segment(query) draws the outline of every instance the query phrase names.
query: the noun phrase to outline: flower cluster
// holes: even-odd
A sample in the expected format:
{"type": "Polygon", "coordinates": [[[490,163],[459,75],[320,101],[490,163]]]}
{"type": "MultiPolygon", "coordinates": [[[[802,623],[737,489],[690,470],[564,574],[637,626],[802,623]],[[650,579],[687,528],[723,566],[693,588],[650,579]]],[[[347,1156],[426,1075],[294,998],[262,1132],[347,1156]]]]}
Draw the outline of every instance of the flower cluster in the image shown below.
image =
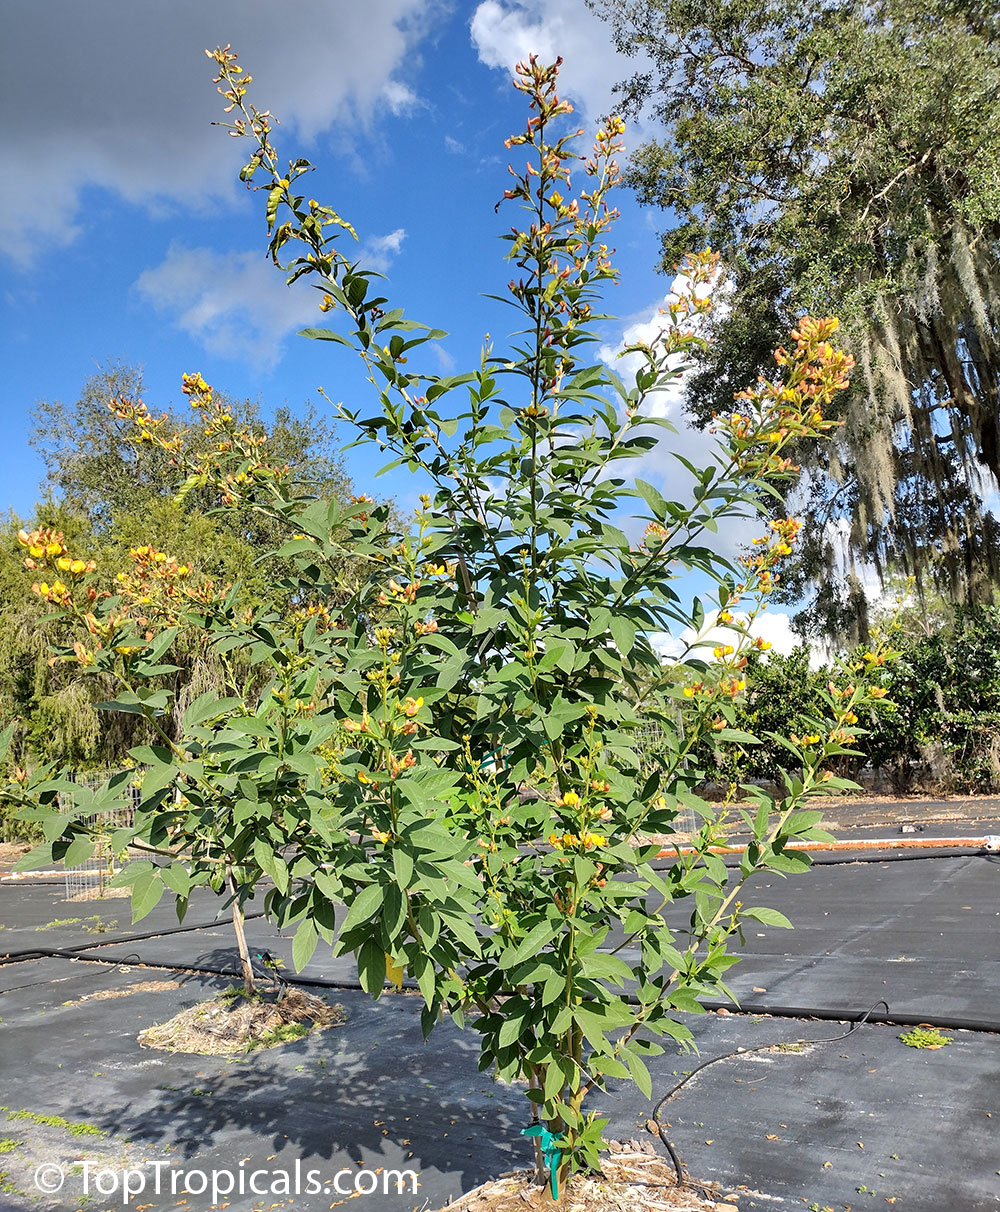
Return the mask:
{"type": "MultiPolygon", "coordinates": [[[[24,567],[31,572],[52,572],[52,578],[33,582],[32,591],[45,600],[55,604],[69,606],[73,600],[74,590],[82,584],[81,579],[94,572],[97,566],[95,561],[74,557],[66,547],[63,534],[48,528],[39,528],[29,532],[22,528],[18,532],[18,543],[29,551],[24,560],[24,567]]],[[[93,586],[88,584],[85,590],[87,601],[95,601],[97,594],[93,586]]]]}
{"type": "Polygon", "coordinates": [[[578,834],[567,832],[561,834],[551,833],[548,840],[553,849],[560,850],[580,848],[587,850],[603,847],[609,843],[605,835],[587,831],[578,834]]]}
{"type": "Polygon", "coordinates": [[[792,353],[780,347],[773,356],[785,374],[771,381],[761,376],[756,385],[736,394],[735,399],[747,405],[726,416],[714,415],[713,433],[720,429],[727,435],[740,470],[756,476],[782,476],[798,470],[780,451],[790,440],[820,437],[843,423],[825,416],[824,410],[839,392],[848,386],[848,376],[855,363],[852,357],[832,344],[831,339],[840,327],[836,318],[818,319],[805,316],[791,335],[795,345],[792,353]]]}
{"type": "MultiPolygon", "coordinates": [[[[144,626],[152,622],[174,625],[181,621],[183,613],[190,608],[201,610],[224,599],[231,590],[229,584],[219,587],[210,579],[203,580],[193,576],[193,566],[148,544],[130,549],[131,569],[116,574],[115,591],[118,598],[121,616],[130,618],[144,626]]],[[[113,629],[122,619],[112,616],[106,624],[113,629]]]]}
{"type": "MultiPolygon", "coordinates": [[[[774,571],[783,559],[791,554],[803,524],[795,518],[773,520],[769,523],[770,533],[752,540],[753,546],[763,549],[756,553],[741,557],[740,561],[752,576],[752,590],[759,595],[764,596],[772,592],[782,577],[774,571]]],[[[737,596],[746,590],[746,584],[737,587],[737,596]]]]}
{"type": "Polygon", "coordinates": [[[412,604],[415,600],[421,584],[419,580],[411,582],[405,586],[401,585],[393,578],[387,585],[388,594],[385,589],[379,592],[378,599],[379,604],[384,606],[392,602],[399,603],[412,604]]]}

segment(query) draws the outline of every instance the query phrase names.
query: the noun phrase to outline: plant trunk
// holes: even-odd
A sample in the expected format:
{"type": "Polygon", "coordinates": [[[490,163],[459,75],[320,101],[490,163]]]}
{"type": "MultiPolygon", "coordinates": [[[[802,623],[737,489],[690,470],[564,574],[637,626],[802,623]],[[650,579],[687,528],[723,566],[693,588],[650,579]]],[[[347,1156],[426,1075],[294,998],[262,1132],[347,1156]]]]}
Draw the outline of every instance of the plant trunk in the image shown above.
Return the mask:
{"type": "Polygon", "coordinates": [[[245,995],[249,998],[255,995],[256,990],[254,974],[246,941],[244,926],[244,916],[237,895],[237,887],[231,865],[227,863],[227,880],[233,897],[232,906],[232,918],[240,959],[245,995]]]}

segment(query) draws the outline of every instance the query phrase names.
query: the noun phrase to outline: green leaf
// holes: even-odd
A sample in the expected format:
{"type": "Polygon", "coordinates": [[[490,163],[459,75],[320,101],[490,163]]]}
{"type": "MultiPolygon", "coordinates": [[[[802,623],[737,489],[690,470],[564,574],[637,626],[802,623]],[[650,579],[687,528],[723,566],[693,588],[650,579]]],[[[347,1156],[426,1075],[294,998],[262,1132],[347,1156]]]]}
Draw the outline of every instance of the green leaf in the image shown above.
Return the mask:
{"type": "Polygon", "coordinates": [[[353,344],[351,340],[336,331],[326,328],[308,327],[298,331],[298,335],[312,339],[336,342],[353,349],[353,344]]]}
{"type": "Polygon", "coordinates": [[[635,486],[638,493],[646,502],[657,521],[662,522],[666,519],[668,510],[667,503],[660,492],[653,486],[647,482],[640,479],[635,479],[635,486]]]}
{"type": "Polygon", "coordinates": [[[75,838],[62,856],[62,861],[67,868],[79,866],[92,856],[95,846],[95,840],[86,834],[75,838]]]}
{"type": "Polygon", "coordinates": [[[165,891],[164,885],[156,872],[146,872],[138,877],[132,885],[132,896],[131,900],[133,924],[139,921],[150,913],[157,906],[165,891]]]}
{"type": "Polygon", "coordinates": [[[404,890],[409,889],[413,871],[413,859],[409,853],[397,846],[392,849],[392,858],[395,877],[400,888],[404,890]]]}
{"type": "Polygon", "coordinates": [[[383,988],[385,982],[386,972],[385,953],[380,943],[373,939],[368,939],[359,950],[357,963],[359,979],[364,991],[372,995],[377,995],[383,988]]]}
{"type": "Polygon", "coordinates": [[[225,715],[238,708],[243,700],[233,697],[219,698],[215,692],[210,691],[201,695],[191,703],[184,714],[182,728],[186,730],[193,728],[209,720],[225,715]]]}
{"type": "Polygon", "coordinates": [[[175,862],[168,866],[160,868],[160,877],[165,885],[178,896],[185,897],[189,894],[192,886],[192,877],[190,872],[182,862],[175,862]]]}
{"type": "Polygon", "coordinates": [[[499,961],[499,967],[505,970],[515,966],[542,949],[554,938],[559,928],[559,923],[544,920],[533,928],[519,943],[506,949],[502,954],[499,961]]]}
{"type": "Polygon", "coordinates": [[[294,936],[292,947],[292,958],[294,966],[297,972],[301,972],[311,958],[319,942],[319,935],[312,919],[307,917],[301,922],[294,936]]]}
{"type": "Polygon", "coordinates": [[[761,907],[751,907],[742,909],[742,916],[754,919],[764,924],[786,929],[793,929],[792,924],[786,916],[773,908],[761,907]]]}
{"type": "Polygon", "coordinates": [[[760,739],[752,734],[738,729],[730,728],[723,728],[713,734],[714,739],[718,741],[725,741],[750,745],[758,745],[762,743],[760,739]]]}
{"type": "Polygon", "coordinates": [[[370,919],[382,905],[384,897],[384,891],[381,884],[373,883],[361,889],[348,905],[348,912],[342,926],[342,933],[345,933],[354,927],[370,919]]]}
{"type": "Polygon", "coordinates": [[[6,757],[16,726],[16,721],[7,726],[0,735],[0,762],[6,757]]]}
{"type": "Polygon", "coordinates": [[[642,1060],[631,1051],[625,1054],[625,1063],[637,1086],[645,1098],[650,1099],[652,1095],[652,1081],[650,1073],[642,1060]]]}

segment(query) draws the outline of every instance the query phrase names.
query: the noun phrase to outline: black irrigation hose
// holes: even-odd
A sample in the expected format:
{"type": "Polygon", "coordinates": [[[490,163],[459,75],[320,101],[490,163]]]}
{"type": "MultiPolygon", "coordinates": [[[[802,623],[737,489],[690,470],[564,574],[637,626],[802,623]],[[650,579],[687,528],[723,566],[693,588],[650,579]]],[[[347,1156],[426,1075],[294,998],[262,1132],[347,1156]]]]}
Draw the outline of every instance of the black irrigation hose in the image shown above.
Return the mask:
{"type": "MultiPolygon", "coordinates": [[[[72,949],[39,948],[29,951],[12,953],[8,957],[0,958],[0,966],[6,963],[21,962],[43,958],[58,958],[117,966],[126,961],[118,958],[87,954],[82,948],[72,949]]],[[[227,977],[234,980],[242,980],[241,973],[233,969],[181,963],[171,963],[163,960],[145,961],[135,952],[124,958],[129,959],[135,954],[137,965],[159,970],[227,977]]],[[[279,985],[296,985],[316,987],[342,991],[364,991],[359,981],[336,981],[323,978],[288,977],[269,971],[267,978],[260,979],[276,980],[279,985]]],[[[29,986],[16,986],[8,992],[29,986]]],[[[46,984],[48,980],[32,984],[46,984]]],[[[415,983],[411,989],[416,990],[415,983]]]]}
{"type": "MultiPolygon", "coordinates": [[[[125,965],[135,963],[142,964],[141,958],[135,951],[123,957],[114,959],[99,959],[95,957],[89,962],[99,963],[107,967],[106,971],[98,971],[97,975],[110,975],[117,970],[124,971],[125,965]]],[[[0,990],[0,995],[17,991],[28,988],[52,983],[52,977],[44,980],[28,982],[6,989],[0,990]]],[[[73,952],[63,952],[53,949],[52,953],[54,957],[67,958],[76,962],[82,959],[90,959],[90,957],[83,957],[73,952]]]]}
{"type": "MultiPolygon", "coordinates": [[[[855,1008],[836,1009],[780,1005],[761,1003],[705,1000],[701,1004],[706,1011],[726,1011],[734,1015],[743,1015],[797,1019],[814,1019],[822,1021],[851,1021],[863,1013],[855,1008]]],[[[972,1019],[953,1014],[948,1016],[910,1013],[892,1013],[872,1014],[874,1007],[865,1014],[865,1021],[879,1025],[912,1026],[926,1025],[935,1027],[995,1034],[1000,1032],[1000,1021],[993,1019],[972,1019]]]]}
{"type": "MultiPolygon", "coordinates": [[[[708,1067],[724,1060],[768,1050],[783,1044],[809,1045],[836,1042],[845,1039],[865,1023],[885,1025],[924,1025],[1000,1033],[1000,1023],[923,1015],[892,1014],[886,1000],[879,999],[863,1013],[848,1011],[755,1004],[738,1006],[733,1003],[706,1001],[701,1004],[706,1011],[725,1009],[734,1014],[853,1022],[847,1031],[832,1037],[775,1041],[748,1048],[740,1048],[702,1062],[677,1082],[659,1099],[650,1116],[658,1136],[674,1167],[678,1185],[706,1193],[714,1198],[719,1193],[714,1189],[685,1178],[679,1156],[666,1135],[659,1114],[664,1104],[699,1073],[708,1067]],[[885,1006],[884,1014],[874,1014],[878,1006],[885,1006]]],[[[19,958],[57,957],[112,965],[117,968],[135,956],[140,965],[165,970],[239,979],[239,973],[230,969],[169,963],[162,961],[147,964],[136,952],[119,959],[87,955],[80,948],[73,950],[47,949],[14,954],[19,958]]],[[[266,962],[272,955],[263,950],[258,956],[283,991],[289,986],[317,987],[344,992],[364,991],[359,981],[342,981],[281,975],[266,962]]],[[[0,962],[14,962],[13,955],[0,962]]],[[[631,1003],[638,1004],[637,998],[628,998],[631,1003]]]]}
{"type": "MultiPolygon", "coordinates": [[[[77,945],[64,949],[37,948],[8,952],[0,956],[0,966],[11,963],[52,956],[70,955],[108,946],[125,944],[209,929],[223,923],[217,918],[209,922],[178,926],[170,929],[161,929],[110,938],[97,942],[77,945]]],[[[264,911],[245,914],[244,921],[265,917],[264,911]]]]}
{"type": "MultiPolygon", "coordinates": [[[[867,864],[972,857],[996,857],[996,853],[981,847],[969,848],[948,848],[913,851],[890,851],[882,853],[861,851],[845,853],[842,858],[837,852],[821,851],[809,852],[813,867],[856,864],[867,864]],[[832,857],[823,857],[829,853],[832,857]]],[[[739,854],[718,854],[729,869],[739,868],[739,854]]],[[[653,865],[653,870],[668,870],[675,860],[667,862],[656,860],[653,865]]],[[[767,873],[762,869],[760,874],[767,873]]]]}
{"type": "Polygon", "coordinates": [[[716,1056],[700,1063],[677,1082],[660,1098],[650,1115],[658,1137],[665,1148],[674,1167],[678,1185],[700,1190],[714,1196],[717,1192],[710,1188],[685,1178],[678,1154],[666,1135],[659,1113],[666,1102],[699,1073],[710,1066],[725,1060],[768,1050],[783,1044],[807,1045],[836,1042],[845,1039],[870,1019],[876,1008],[881,1005],[885,1007],[885,1018],[881,1021],[887,1021],[890,1012],[888,1004],[884,999],[879,999],[862,1015],[855,1020],[846,1032],[836,1036],[788,1041],[774,1041],[749,1048],[739,1048],[728,1053],[716,1056]]]}

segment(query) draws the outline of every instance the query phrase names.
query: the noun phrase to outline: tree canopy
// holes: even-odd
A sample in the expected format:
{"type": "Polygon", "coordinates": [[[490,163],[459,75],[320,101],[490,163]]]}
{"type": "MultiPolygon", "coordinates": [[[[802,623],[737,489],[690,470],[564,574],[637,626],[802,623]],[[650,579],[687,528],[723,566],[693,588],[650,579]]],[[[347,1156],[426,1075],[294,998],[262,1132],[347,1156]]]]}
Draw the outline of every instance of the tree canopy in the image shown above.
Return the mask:
{"type": "Polygon", "coordinates": [[[826,621],[841,624],[864,603],[857,578],[852,591],[831,586],[831,571],[850,572],[859,564],[912,573],[959,601],[989,601],[1000,572],[1000,535],[982,500],[1000,476],[1000,16],[978,0],[698,0],[592,0],[612,24],[619,49],[647,56],[651,65],[620,86],[628,111],[652,113],[666,132],[636,150],[627,176],[642,202],[671,211],[676,223],[663,235],[663,268],[669,272],[684,250],[707,243],[721,252],[729,283],[729,306],[712,321],[713,343],[690,387],[687,403],[697,418],[731,411],[734,389],[768,368],[775,339],[803,312],[838,314],[858,364],[853,389],[842,399],[843,436],[810,460],[809,538],[792,591],[826,580],[820,601],[826,621]]]}
{"type": "MultiPolygon", "coordinates": [[[[134,427],[116,414],[143,397],[142,368],[124,363],[108,363],[86,382],[75,402],[41,401],[33,409],[32,445],[42,454],[46,469],[42,498],[29,520],[10,514],[0,530],[0,719],[24,721],[10,759],[25,765],[42,759],[83,767],[118,765],[135,742],[139,718],[97,712],[93,703],[114,693],[95,679],[87,687],[48,660],[55,623],[38,618],[38,602],[23,569],[25,552],[16,535],[23,524],[60,532],[86,559],[93,559],[112,581],[117,574],[131,575],[135,564],[128,552],[150,547],[189,562],[194,571],[219,585],[236,584],[244,608],[265,602],[280,613],[297,607],[293,592],[282,586],[281,564],[262,570],[259,559],[281,543],[279,524],[263,515],[239,517],[218,509],[218,492],[197,486],[178,497],[176,461],[201,441],[200,428],[191,425],[191,416],[167,410],[165,424],[181,436],[181,450],[170,453],[154,443],[135,441],[134,427]]],[[[335,442],[332,423],[310,407],[273,409],[265,423],[258,403],[221,396],[236,424],[266,436],[267,459],[284,468],[303,495],[346,502],[353,489],[335,442]]],[[[170,679],[180,712],[193,697],[218,685],[220,672],[213,656],[192,646],[170,679]]],[[[348,593],[358,571],[345,560],[339,569],[340,591],[348,593]]]]}

